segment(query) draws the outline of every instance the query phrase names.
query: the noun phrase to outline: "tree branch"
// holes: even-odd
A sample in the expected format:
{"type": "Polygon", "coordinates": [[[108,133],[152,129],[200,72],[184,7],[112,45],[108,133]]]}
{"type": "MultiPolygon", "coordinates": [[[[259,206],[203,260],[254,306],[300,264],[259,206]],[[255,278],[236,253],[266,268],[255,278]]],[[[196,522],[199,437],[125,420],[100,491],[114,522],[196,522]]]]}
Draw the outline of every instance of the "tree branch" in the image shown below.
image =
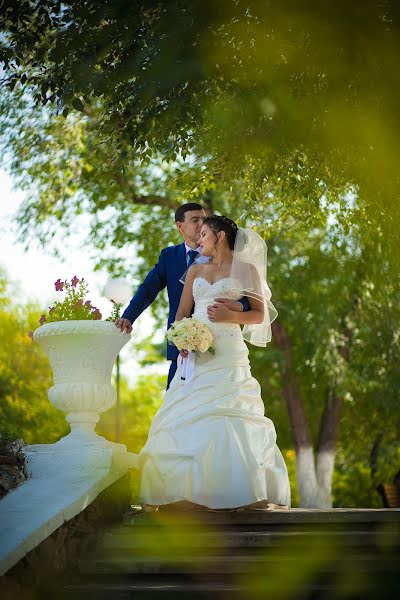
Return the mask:
{"type": "Polygon", "coordinates": [[[172,209],[173,210],[177,209],[178,205],[173,199],[168,197],[157,195],[142,195],[140,196],[132,196],[129,200],[131,204],[138,204],[142,205],[155,206],[159,206],[172,209]]]}
{"type": "Polygon", "coordinates": [[[376,475],[377,467],[377,463],[379,451],[383,437],[383,433],[379,432],[376,436],[371,449],[370,456],[370,470],[371,480],[373,481],[376,475]]]}

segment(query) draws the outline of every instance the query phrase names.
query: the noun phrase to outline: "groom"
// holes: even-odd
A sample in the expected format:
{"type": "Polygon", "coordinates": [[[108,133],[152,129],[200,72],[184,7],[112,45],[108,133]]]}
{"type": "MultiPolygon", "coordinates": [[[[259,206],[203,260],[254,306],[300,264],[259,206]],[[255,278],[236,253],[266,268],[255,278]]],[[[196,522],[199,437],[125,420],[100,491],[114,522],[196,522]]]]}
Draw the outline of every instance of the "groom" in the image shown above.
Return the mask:
{"type": "MultiPolygon", "coordinates": [[[[175,216],[176,227],[184,239],[183,243],[165,248],[161,251],[158,261],[154,268],[150,271],[125,310],[121,318],[116,321],[116,325],[123,331],[131,332],[133,323],[148,306],[154,301],[161,290],[167,287],[169,302],[168,329],[174,321],[179,304],[183,288],[180,278],[200,254],[198,243],[201,226],[206,214],[202,206],[195,203],[188,203],[178,207],[175,216]]],[[[230,310],[240,311],[248,309],[247,299],[237,302],[226,299],[219,299],[218,303],[209,307],[209,317],[215,322],[221,321],[228,322],[230,318],[230,310]]],[[[175,346],[167,344],[167,359],[171,361],[168,377],[167,390],[176,371],[179,352],[175,346]]]]}

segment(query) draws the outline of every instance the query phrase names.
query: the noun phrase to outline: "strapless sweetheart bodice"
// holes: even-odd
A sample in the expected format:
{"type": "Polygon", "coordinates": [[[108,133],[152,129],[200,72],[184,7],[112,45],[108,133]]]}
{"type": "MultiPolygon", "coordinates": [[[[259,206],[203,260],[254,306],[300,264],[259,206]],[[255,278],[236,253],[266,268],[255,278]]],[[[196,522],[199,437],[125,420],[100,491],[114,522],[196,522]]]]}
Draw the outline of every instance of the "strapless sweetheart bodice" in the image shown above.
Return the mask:
{"type": "Polygon", "coordinates": [[[209,321],[207,314],[207,307],[215,302],[215,298],[227,298],[233,300],[237,300],[242,296],[238,290],[239,283],[236,281],[237,286],[235,290],[235,281],[232,277],[226,277],[211,283],[202,277],[196,277],[193,282],[193,295],[195,303],[195,307],[193,317],[205,322],[212,332],[214,336],[220,337],[226,334],[230,336],[234,333],[241,338],[241,329],[240,325],[233,323],[216,323],[209,321]]]}

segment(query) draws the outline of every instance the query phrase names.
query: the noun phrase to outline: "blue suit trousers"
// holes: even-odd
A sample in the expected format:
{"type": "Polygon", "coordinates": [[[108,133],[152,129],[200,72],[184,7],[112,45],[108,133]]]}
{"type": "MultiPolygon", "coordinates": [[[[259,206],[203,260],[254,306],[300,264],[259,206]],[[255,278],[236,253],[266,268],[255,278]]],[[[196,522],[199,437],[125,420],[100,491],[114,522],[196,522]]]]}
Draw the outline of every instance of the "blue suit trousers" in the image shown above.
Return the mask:
{"type": "Polygon", "coordinates": [[[177,359],[175,360],[171,360],[170,368],[169,370],[167,384],[167,389],[166,387],[167,391],[173,378],[176,372],[177,368],[177,359]]]}

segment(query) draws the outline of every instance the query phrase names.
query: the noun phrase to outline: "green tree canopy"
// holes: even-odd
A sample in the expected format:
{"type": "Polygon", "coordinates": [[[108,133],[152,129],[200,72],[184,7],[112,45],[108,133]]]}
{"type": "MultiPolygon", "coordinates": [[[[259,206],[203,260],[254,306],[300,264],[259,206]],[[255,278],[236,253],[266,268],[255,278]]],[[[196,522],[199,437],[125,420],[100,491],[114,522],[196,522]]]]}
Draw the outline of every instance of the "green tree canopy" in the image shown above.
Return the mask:
{"type": "Polygon", "coordinates": [[[337,195],[355,187],[357,192],[358,222],[371,237],[380,235],[382,244],[397,250],[399,180],[397,170],[399,119],[396,96],[399,80],[397,65],[400,38],[398,4],[393,0],[357,2],[319,2],[287,0],[274,4],[256,1],[169,3],[147,1],[107,0],[100,5],[92,0],[66,2],[27,0],[16,3],[4,0],[0,3],[4,44],[0,55],[5,67],[4,80],[11,90],[18,83],[29,89],[38,103],[50,104],[65,115],[73,108],[88,116],[97,110],[96,131],[119,175],[132,179],[129,167],[133,159],[146,162],[156,155],[168,160],[192,156],[207,162],[208,187],[223,184],[224,188],[250,170],[254,204],[267,191],[285,205],[299,204],[299,212],[307,214],[318,210],[322,189],[337,195]]]}

